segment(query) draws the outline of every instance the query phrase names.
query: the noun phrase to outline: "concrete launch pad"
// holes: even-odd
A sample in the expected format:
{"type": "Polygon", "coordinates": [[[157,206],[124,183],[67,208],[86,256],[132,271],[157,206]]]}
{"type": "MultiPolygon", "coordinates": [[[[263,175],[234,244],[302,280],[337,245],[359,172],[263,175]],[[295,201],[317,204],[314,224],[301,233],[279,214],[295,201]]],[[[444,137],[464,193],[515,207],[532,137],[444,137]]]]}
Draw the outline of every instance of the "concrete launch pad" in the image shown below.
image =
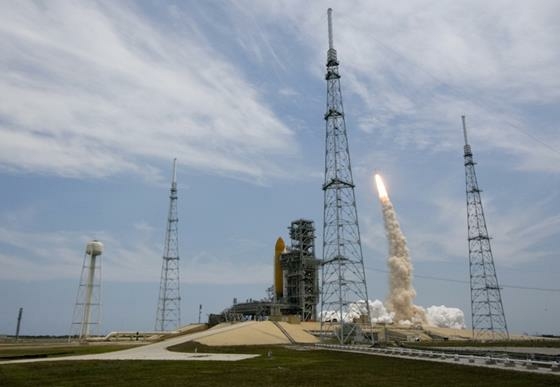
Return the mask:
{"type": "Polygon", "coordinates": [[[156,343],[125,350],[100,354],[36,359],[25,359],[0,362],[0,364],[8,364],[38,362],[63,361],[109,360],[169,360],[192,361],[236,361],[251,358],[258,356],[253,354],[221,354],[189,353],[173,352],[168,350],[169,347],[191,341],[195,341],[206,336],[221,334],[225,332],[238,330],[258,323],[254,321],[222,326],[201,332],[194,333],[172,338],[156,343]]]}
{"type": "Polygon", "coordinates": [[[205,345],[214,346],[232,346],[255,345],[272,345],[297,343],[302,344],[314,344],[320,342],[316,337],[305,331],[304,326],[300,324],[291,324],[284,322],[263,321],[259,322],[235,324],[233,327],[237,326],[237,328],[225,331],[213,332],[224,326],[232,326],[227,323],[219,325],[207,331],[208,335],[194,341],[205,345]]]}
{"type": "MultiPolygon", "coordinates": [[[[198,325],[180,329],[187,334],[174,336],[156,343],[136,347],[124,350],[99,354],[35,359],[24,359],[0,362],[0,364],[7,364],[33,362],[101,360],[167,360],[190,361],[236,361],[255,357],[259,355],[249,354],[185,353],[169,351],[169,347],[188,342],[193,342],[208,346],[222,346],[280,345],[299,344],[312,346],[319,343],[319,339],[310,332],[317,332],[320,328],[320,322],[304,322],[296,324],[274,321],[247,321],[238,323],[223,323],[203,331],[188,332],[202,327],[198,325]]],[[[375,325],[374,330],[379,340],[398,341],[409,341],[418,339],[422,341],[441,340],[469,340],[472,336],[471,331],[454,329],[429,327],[421,328],[414,328],[389,325],[385,326],[375,325]]]]}

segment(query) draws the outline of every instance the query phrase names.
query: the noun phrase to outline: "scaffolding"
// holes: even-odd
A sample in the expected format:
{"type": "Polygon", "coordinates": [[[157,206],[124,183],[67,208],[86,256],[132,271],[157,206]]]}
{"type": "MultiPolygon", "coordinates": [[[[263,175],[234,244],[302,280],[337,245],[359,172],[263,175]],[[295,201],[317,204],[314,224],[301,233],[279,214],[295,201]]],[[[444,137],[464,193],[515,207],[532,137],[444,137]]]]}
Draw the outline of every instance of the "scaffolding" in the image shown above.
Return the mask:
{"type": "Polygon", "coordinates": [[[289,305],[292,313],[300,316],[302,321],[315,321],[317,318],[317,306],[319,298],[318,273],[319,262],[315,255],[315,229],[313,221],[302,219],[291,222],[289,230],[291,241],[291,245],[286,252],[281,255],[281,262],[284,278],[284,303],[289,305]]]}

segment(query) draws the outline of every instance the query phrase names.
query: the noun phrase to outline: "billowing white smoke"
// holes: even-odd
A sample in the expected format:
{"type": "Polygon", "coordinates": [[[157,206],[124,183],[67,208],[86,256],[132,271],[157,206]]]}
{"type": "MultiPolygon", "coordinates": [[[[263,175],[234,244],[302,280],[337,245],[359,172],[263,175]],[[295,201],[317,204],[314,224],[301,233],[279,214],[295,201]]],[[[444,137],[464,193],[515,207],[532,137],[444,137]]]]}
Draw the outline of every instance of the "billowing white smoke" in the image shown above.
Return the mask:
{"type": "MultiPolygon", "coordinates": [[[[461,329],[465,329],[464,316],[463,311],[457,308],[442,306],[433,306],[429,307],[425,310],[421,307],[416,307],[425,313],[426,320],[426,324],[431,326],[447,328],[461,329]]],[[[379,323],[392,324],[395,320],[395,312],[389,312],[382,302],[376,299],[375,301],[369,301],[371,317],[371,322],[374,324],[379,323]]],[[[351,322],[358,321],[361,315],[367,314],[365,301],[360,300],[350,304],[348,310],[343,316],[344,322],[351,322]]],[[[322,321],[331,321],[338,320],[338,312],[334,311],[325,311],[322,315],[322,321]]],[[[413,322],[409,320],[395,321],[402,325],[411,325],[413,322]]]]}
{"type": "Polygon", "coordinates": [[[426,316],[428,324],[432,326],[450,328],[458,329],[462,329],[466,328],[463,311],[457,308],[442,306],[432,306],[427,308],[426,312],[426,316]]]}
{"type": "MultiPolygon", "coordinates": [[[[390,323],[393,321],[394,313],[388,312],[384,305],[381,301],[377,300],[373,301],[369,300],[370,311],[370,315],[372,323],[390,323]]],[[[366,304],[364,300],[360,300],[356,302],[349,305],[349,311],[347,314],[347,321],[354,321],[358,320],[361,315],[366,315],[367,313],[366,304]]]]}
{"type": "MultiPolygon", "coordinates": [[[[369,303],[372,323],[392,323],[393,321],[394,313],[388,312],[382,302],[378,300],[373,301],[369,300],[369,303]]],[[[343,320],[346,322],[354,322],[359,320],[361,316],[367,314],[366,304],[364,300],[360,300],[349,304],[347,312],[343,314],[343,320]]],[[[339,312],[333,311],[324,311],[321,317],[323,321],[331,321],[338,320],[339,312]]]]}
{"type": "MultiPolygon", "coordinates": [[[[389,245],[389,253],[388,264],[390,271],[389,286],[390,284],[389,295],[385,305],[379,300],[369,301],[370,314],[372,323],[396,323],[409,326],[420,324],[425,324],[437,327],[443,327],[460,329],[465,328],[463,312],[457,308],[449,308],[445,306],[432,306],[425,309],[412,303],[417,293],[412,286],[412,266],[406,240],[402,232],[394,209],[380,176],[376,174],[375,178],[383,213],[385,228],[389,245]]],[[[341,317],[346,322],[359,322],[360,316],[368,314],[365,300],[359,300],[349,305],[347,310],[341,317]]],[[[324,311],[321,315],[322,321],[339,321],[340,317],[338,311],[324,311]]]]}
{"type": "Polygon", "coordinates": [[[412,266],[406,240],[402,232],[394,209],[379,175],[375,175],[383,214],[385,229],[389,245],[389,253],[388,264],[390,273],[389,284],[389,294],[387,302],[387,309],[395,313],[395,320],[400,323],[406,323],[410,324],[426,322],[425,314],[423,309],[414,305],[413,303],[416,293],[412,285],[412,266]]]}

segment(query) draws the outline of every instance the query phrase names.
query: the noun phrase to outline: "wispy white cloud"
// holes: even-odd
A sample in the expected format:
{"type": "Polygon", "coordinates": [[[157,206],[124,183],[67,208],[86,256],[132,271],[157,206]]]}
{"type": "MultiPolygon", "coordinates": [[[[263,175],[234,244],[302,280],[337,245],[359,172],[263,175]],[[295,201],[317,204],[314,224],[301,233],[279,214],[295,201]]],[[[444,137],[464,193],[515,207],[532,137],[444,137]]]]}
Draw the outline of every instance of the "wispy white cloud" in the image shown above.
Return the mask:
{"type": "MultiPolygon", "coordinates": [[[[560,11],[560,5],[552,0],[527,4],[496,1],[489,4],[483,1],[447,3],[443,6],[429,1],[394,1],[390,3],[379,1],[354,1],[333,4],[335,45],[339,53],[346,94],[358,96],[361,105],[351,105],[347,110],[363,131],[374,136],[377,147],[396,145],[401,149],[413,148],[439,150],[447,150],[460,144],[460,114],[471,117],[473,137],[487,148],[515,156],[513,166],[525,170],[556,173],[560,172],[560,140],[556,130],[551,130],[538,119],[529,119],[533,110],[541,108],[541,104],[557,105],[560,98],[560,27],[555,17],[560,11]],[[557,151],[545,149],[535,137],[557,151]]],[[[301,3],[287,0],[257,5],[250,1],[243,2],[262,14],[262,18],[283,20],[284,29],[298,37],[306,36],[302,43],[307,49],[307,63],[324,63],[326,47],[326,4],[319,2],[301,3]]],[[[314,65],[309,71],[316,74],[314,65]]]]}
{"type": "Polygon", "coordinates": [[[18,279],[27,281],[37,279],[68,278],[78,278],[81,265],[86,238],[81,234],[73,232],[54,232],[36,233],[24,232],[14,229],[2,227],[0,231],[0,243],[2,250],[0,258],[5,269],[0,272],[1,279],[18,279]],[[80,244],[80,248],[72,249],[80,244]]]}
{"type": "MultiPolygon", "coordinates": [[[[0,273],[0,279],[38,280],[61,279],[74,279],[78,280],[83,260],[86,243],[94,236],[104,244],[105,248],[103,256],[103,279],[107,281],[120,282],[159,282],[163,247],[153,228],[144,222],[134,225],[135,232],[124,239],[117,238],[103,231],[98,231],[89,233],[64,231],[41,232],[25,231],[0,226],[0,245],[2,252],[0,256],[0,263],[4,269],[0,273]]],[[[255,250],[262,248],[262,244],[249,240],[228,240],[228,248],[218,253],[206,251],[180,252],[181,282],[195,284],[269,284],[272,278],[270,261],[259,260],[255,250]]]]}
{"type": "MultiPolygon", "coordinates": [[[[1,6],[0,47],[5,54],[0,60],[0,168],[17,171],[28,170],[72,176],[105,176],[124,171],[153,176],[159,173],[151,162],[176,156],[191,168],[255,178],[284,173],[279,159],[298,151],[294,135],[262,101],[262,95],[224,53],[217,49],[194,20],[180,7],[168,8],[170,19],[188,21],[188,33],[170,34],[133,5],[53,2],[43,5],[27,2],[1,6]]],[[[434,152],[462,149],[459,115],[466,112],[474,151],[499,150],[516,157],[514,161],[518,169],[558,172],[557,155],[538,146],[526,134],[539,136],[553,147],[560,147],[555,131],[539,127],[527,130],[528,120],[515,112],[513,104],[549,103],[560,98],[558,62],[560,58],[558,25],[552,16],[558,8],[555,2],[540,2],[534,6],[476,2],[435,8],[426,2],[390,4],[361,1],[335,6],[335,44],[342,60],[344,87],[363,102],[363,106],[349,108],[363,131],[388,152],[379,152],[374,163],[363,153],[354,165],[357,170],[396,159],[388,154],[391,144],[401,150],[416,148],[434,152]]],[[[277,62],[291,44],[302,50],[310,72],[318,76],[316,63],[323,63],[326,44],[325,9],[322,3],[295,4],[292,0],[269,3],[239,1],[227,8],[238,46],[256,62],[266,65],[277,62]],[[295,38],[273,47],[273,30],[295,38]]],[[[458,255],[463,249],[463,224],[455,212],[464,210],[463,201],[442,195],[432,205],[438,214],[431,229],[413,225],[416,231],[410,238],[413,255],[430,259],[458,255]]],[[[502,216],[503,237],[515,234],[514,226],[544,222],[535,213],[522,219],[502,216]]],[[[365,221],[364,242],[377,249],[383,234],[370,228],[377,221],[365,221]]],[[[287,84],[275,92],[288,97],[297,93],[287,84]]],[[[508,248],[523,252],[530,246],[508,244],[508,248]]],[[[528,238],[532,247],[539,238],[537,231],[528,238]]],[[[276,71],[285,71],[284,63],[275,64],[276,71]]],[[[134,258],[123,248],[122,257],[134,258]]]]}
{"type": "Polygon", "coordinates": [[[534,201],[513,206],[506,210],[502,208],[498,210],[490,197],[486,208],[489,217],[488,224],[489,232],[492,239],[492,246],[496,261],[506,266],[514,266],[519,263],[536,262],[547,258],[551,258],[557,255],[557,250],[551,242],[558,240],[560,232],[560,215],[549,212],[550,203],[546,201],[534,201]]]}
{"type": "Polygon", "coordinates": [[[267,287],[272,283],[272,262],[252,262],[231,259],[236,252],[225,253],[218,257],[214,252],[204,251],[200,251],[195,255],[184,260],[183,267],[185,268],[182,281],[194,284],[218,284],[222,285],[243,284],[261,284],[267,287]]]}
{"type": "Polygon", "coordinates": [[[43,4],[22,1],[17,3],[1,5],[0,49],[3,53],[0,63],[0,164],[5,168],[58,174],[66,176],[104,176],[129,170],[141,174],[159,160],[169,160],[172,155],[177,155],[180,162],[190,167],[212,172],[259,178],[283,173],[275,157],[293,155],[298,152],[292,131],[283,124],[265,103],[265,99],[231,62],[201,39],[185,34],[172,35],[162,27],[158,27],[135,6],[122,4],[74,3],[56,1],[43,4]]]}

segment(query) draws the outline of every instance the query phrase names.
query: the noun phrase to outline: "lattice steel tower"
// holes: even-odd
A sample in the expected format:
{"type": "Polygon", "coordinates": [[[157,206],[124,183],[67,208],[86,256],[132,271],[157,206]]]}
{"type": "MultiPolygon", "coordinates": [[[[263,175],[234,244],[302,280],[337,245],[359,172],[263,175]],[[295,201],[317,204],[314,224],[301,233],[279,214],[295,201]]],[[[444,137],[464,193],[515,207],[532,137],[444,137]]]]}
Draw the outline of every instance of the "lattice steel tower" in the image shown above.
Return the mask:
{"type": "Polygon", "coordinates": [[[471,308],[473,339],[478,340],[489,340],[509,339],[509,335],[501,297],[501,293],[496,272],[480,194],[481,190],[478,188],[472,151],[467,139],[467,131],[465,121],[465,116],[462,116],[463,131],[465,143],[464,150],[464,160],[466,179],[467,218],[468,228],[469,262],[470,272],[471,308]]]}
{"type": "Polygon", "coordinates": [[[177,200],[176,165],[176,159],[173,160],[173,170],[171,187],[170,192],[170,201],[162,265],[159,296],[156,318],[155,331],[165,331],[178,329],[180,325],[180,299],[179,263],[178,244],[178,223],[177,200]]]}
{"type": "Polygon", "coordinates": [[[326,123],[326,143],[324,191],[324,215],[321,303],[321,330],[324,335],[333,331],[341,344],[353,339],[357,325],[345,321],[351,305],[357,301],[365,301],[366,306],[362,312],[361,321],[370,328],[371,323],[365,274],[350,159],[343,107],[337,56],[336,51],[333,47],[332,18],[332,9],[328,8],[328,26],[329,48],[327,54],[327,70],[326,74],[327,86],[327,110],[324,116],[326,123]],[[325,316],[328,311],[330,316],[325,316]]]}

